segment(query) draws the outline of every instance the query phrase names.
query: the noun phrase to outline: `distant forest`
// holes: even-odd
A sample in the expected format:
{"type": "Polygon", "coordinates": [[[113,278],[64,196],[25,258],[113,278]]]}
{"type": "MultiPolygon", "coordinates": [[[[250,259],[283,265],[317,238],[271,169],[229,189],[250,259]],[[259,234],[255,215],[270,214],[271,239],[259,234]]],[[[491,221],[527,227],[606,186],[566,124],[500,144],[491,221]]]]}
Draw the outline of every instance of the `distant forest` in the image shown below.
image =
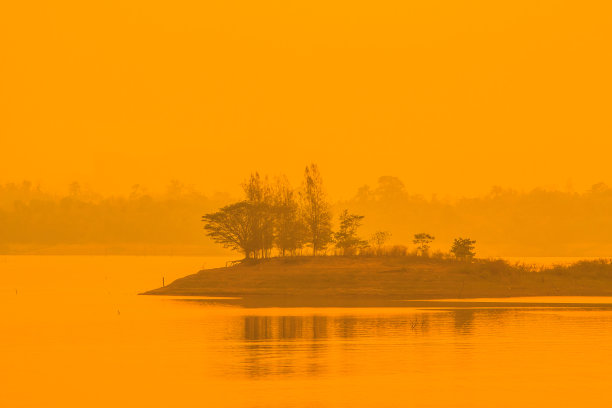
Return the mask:
{"type": "MultiPolygon", "coordinates": [[[[331,226],[337,230],[340,215],[344,209],[364,217],[361,222],[360,235],[368,238],[378,231],[387,231],[392,234],[390,242],[414,248],[413,239],[415,234],[426,232],[436,236],[431,248],[447,251],[456,236],[466,236],[477,240],[479,256],[608,256],[612,251],[612,189],[600,182],[587,191],[579,192],[555,191],[541,189],[525,192],[495,187],[488,194],[474,198],[442,199],[411,194],[409,184],[395,177],[385,176],[379,178],[377,185],[361,187],[351,199],[331,203],[331,226]]],[[[105,248],[106,253],[131,253],[135,248],[153,247],[157,253],[227,254],[207,237],[201,217],[233,202],[237,199],[227,194],[207,195],[176,182],[170,184],[164,194],[150,194],[136,185],[131,194],[122,196],[105,196],[82,190],[78,183],[71,184],[69,193],[61,196],[47,192],[41,187],[28,182],[0,184],[0,253],[63,252],[62,247],[85,246],[105,248]]]]}
{"type": "Polygon", "coordinates": [[[68,194],[61,196],[49,193],[28,182],[0,185],[0,253],[85,253],[204,254],[218,255],[226,253],[218,248],[204,235],[200,220],[202,213],[216,209],[230,201],[231,197],[225,194],[205,195],[176,181],[168,186],[164,194],[151,194],[139,185],[133,185],[131,194],[124,196],[104,196],[83,190],[78,183],[71,184],[68,194]]]}

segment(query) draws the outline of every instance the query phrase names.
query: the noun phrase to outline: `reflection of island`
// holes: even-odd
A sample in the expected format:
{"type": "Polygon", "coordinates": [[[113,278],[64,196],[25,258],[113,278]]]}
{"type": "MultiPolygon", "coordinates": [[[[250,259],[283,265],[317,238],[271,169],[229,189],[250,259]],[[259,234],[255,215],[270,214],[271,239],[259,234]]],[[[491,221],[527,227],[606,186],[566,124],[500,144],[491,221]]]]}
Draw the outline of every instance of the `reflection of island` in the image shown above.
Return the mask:
{"type": "Polygon", "coordinates": [[[265,316],[244,316],[244,340],[250,341],[267,340],[302,340],[306,339],[313,340],[324,339],[328,338],[328,327],[329,321],[326,316],[277,316],[273,317],[265,316]]]}
{"type": "Polygon", "coordinates": [[[244,340],[261,340],[272,339],[272,318],[267,316],[248,316],[244,318],[244,340]]]}
{"type": "Polygon", "coordinates": [[[294,374],[298,371],[303,371],[311,375],[317,374],[322,370],[320,355],[327,347],[318,340],[327,338],[327,318],[319,316],[244,316],[244,339],[245,359],[243,364],[247,374],[251,377],[260,377],[274,375],[285,375],[294,374]]]}
{"type": "Polygon", "coordinates": [[[350,353],[355,346],[365,350],[372,349],[374,362],[378,352],[387,347],[406,347],[405,353],[417,353],[426,352],[428,347],[432,347],[432,342],[423,340],[442,336],[449,344],[453,344],[455,339],[471,337],[477,333],[479,327],[485,326],[487,331],[494,326],[504,324],[504,319],[510,318],[515,312],[511,309],[486,309],[463,308],[430,311],[413,310],[405,314],[379,315],[374,316],[354,315],[325,316],[321,315],[295,316],[265,316],[253,315],[243,317],[243,337],[240,343],[244,351],[244,357],[240,366],[249,377],[259,377],[297,375],[319,375],[333,369],[347,369],[352,364],[350,360],[330,362],[329,357],[341,353],[350,353]],[[343,364],[344,368],[332,367],[336,364],[343,364]]]}
{"type": "Polygon", "coordinates": [[[271,342],[294,341],[315,341],[345,339],[360,339],[376,337],[394,338],[426,333],[432,330],[440,330],[458,335],[470,334],[474,329],[476,319],[489,325],[502,323],[505,316],[513,313],[513,309],[455,308],[457,309],[437,309],[430,312],[426,311],[412,311],[405,314],[374,316],[345,315],[335,316],[323,316],[319,315],[305,316],[244,316],[244,324],[243,339],[247,341],[266,341],[271,342]]]}

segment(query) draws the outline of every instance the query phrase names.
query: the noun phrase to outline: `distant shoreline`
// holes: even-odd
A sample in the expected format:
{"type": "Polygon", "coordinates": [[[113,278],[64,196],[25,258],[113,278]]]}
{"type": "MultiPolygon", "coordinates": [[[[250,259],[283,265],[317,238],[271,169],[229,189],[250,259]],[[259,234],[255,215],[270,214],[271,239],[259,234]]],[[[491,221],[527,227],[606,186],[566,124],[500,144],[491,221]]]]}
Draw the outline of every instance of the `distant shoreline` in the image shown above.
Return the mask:
{"type": "Polygon", "coordinates": [[[571,265],[539,268],[518,264],[512,265],[502,260],[476,260],[472,262],[411,256],[401,257],[310,257],[276,258],[224,268],[207,269],[177,280],[166,286],[142,293],[148,295],[196,296],[223,296],[249,298],[263,301],[267,298],[280,302],[291,302],[295,300],[319,299],[326,303],[333,303],[330,299],[344,299],[351,302],[357,299],[380,301],[439,299],[490,298],[536,296],[612,296],[612,263],[607,260],[580,261],[571,265]]]}
{"type": "Polygon", "coordinates": [[[52,244],[46,245],[22,244],[0,245],[0,255],[101,255],[124,255],[147,256],[199,256],[203,257],[218,256],[223,256],[230,257],[227,251],[220,250],[216,247],[205,246],[201,245],[157,244],[120,243],[115,245],[99,244],[52,244]]]}

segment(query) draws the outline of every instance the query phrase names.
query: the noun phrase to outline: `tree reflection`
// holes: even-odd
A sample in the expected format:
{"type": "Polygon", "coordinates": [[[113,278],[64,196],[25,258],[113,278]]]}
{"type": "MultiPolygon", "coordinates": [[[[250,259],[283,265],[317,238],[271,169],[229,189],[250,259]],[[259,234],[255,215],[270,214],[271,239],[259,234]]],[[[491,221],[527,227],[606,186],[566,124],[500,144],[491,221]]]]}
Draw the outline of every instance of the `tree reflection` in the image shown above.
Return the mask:
{"type": "MultiPolygon", "coordinates": [[[[341,353],[365,352],[369,356],[367,349],[383,347],[388,359],[403,353],[402,358],[409,360],[433,347],[438,342],[424,341],[439,338],[452,344],[453,336],[474,336],[480,330],[489,331],[508,320],[508,315],[513,313],[512,309],[467,308],[427,311],[410,310],[405,313],[372,315],[320,315],[276,316],[244,316],[243,321],[244,331],[241,346],[244,350],[241,368],[248,377],[287,376],[314,376],[334,371],[341,372],[350,371],[354,362],[349,358],[336,359],[329,357],[341,353]],[[388,344],[389,339],[398,339],[388,344]]],[[[373,364],[378,364],[378,353],[375,358],[369,361],[373,364]]],[[[472,343],[468,339],[464,346],[469,347],[472,343]]]]}

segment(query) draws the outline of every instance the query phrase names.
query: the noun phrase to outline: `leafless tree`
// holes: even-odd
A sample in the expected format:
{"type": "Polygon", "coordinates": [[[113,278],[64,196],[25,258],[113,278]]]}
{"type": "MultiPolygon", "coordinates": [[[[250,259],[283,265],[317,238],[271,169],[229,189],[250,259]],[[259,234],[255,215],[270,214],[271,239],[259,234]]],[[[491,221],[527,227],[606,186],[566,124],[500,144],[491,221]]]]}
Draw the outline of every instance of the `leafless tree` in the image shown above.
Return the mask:
{"type": "Polygon", "coordinates": [[[315,164],[312,164],[305,169],[303,191],[301,192],[302,210],[303,216],[307,230],[307,237],[306,242],[312,246],[313,250],[313,256],[317,255],[318,251],[325,249],[332,239],[330,206],[327,201],[320,172],[315,164]]]}

